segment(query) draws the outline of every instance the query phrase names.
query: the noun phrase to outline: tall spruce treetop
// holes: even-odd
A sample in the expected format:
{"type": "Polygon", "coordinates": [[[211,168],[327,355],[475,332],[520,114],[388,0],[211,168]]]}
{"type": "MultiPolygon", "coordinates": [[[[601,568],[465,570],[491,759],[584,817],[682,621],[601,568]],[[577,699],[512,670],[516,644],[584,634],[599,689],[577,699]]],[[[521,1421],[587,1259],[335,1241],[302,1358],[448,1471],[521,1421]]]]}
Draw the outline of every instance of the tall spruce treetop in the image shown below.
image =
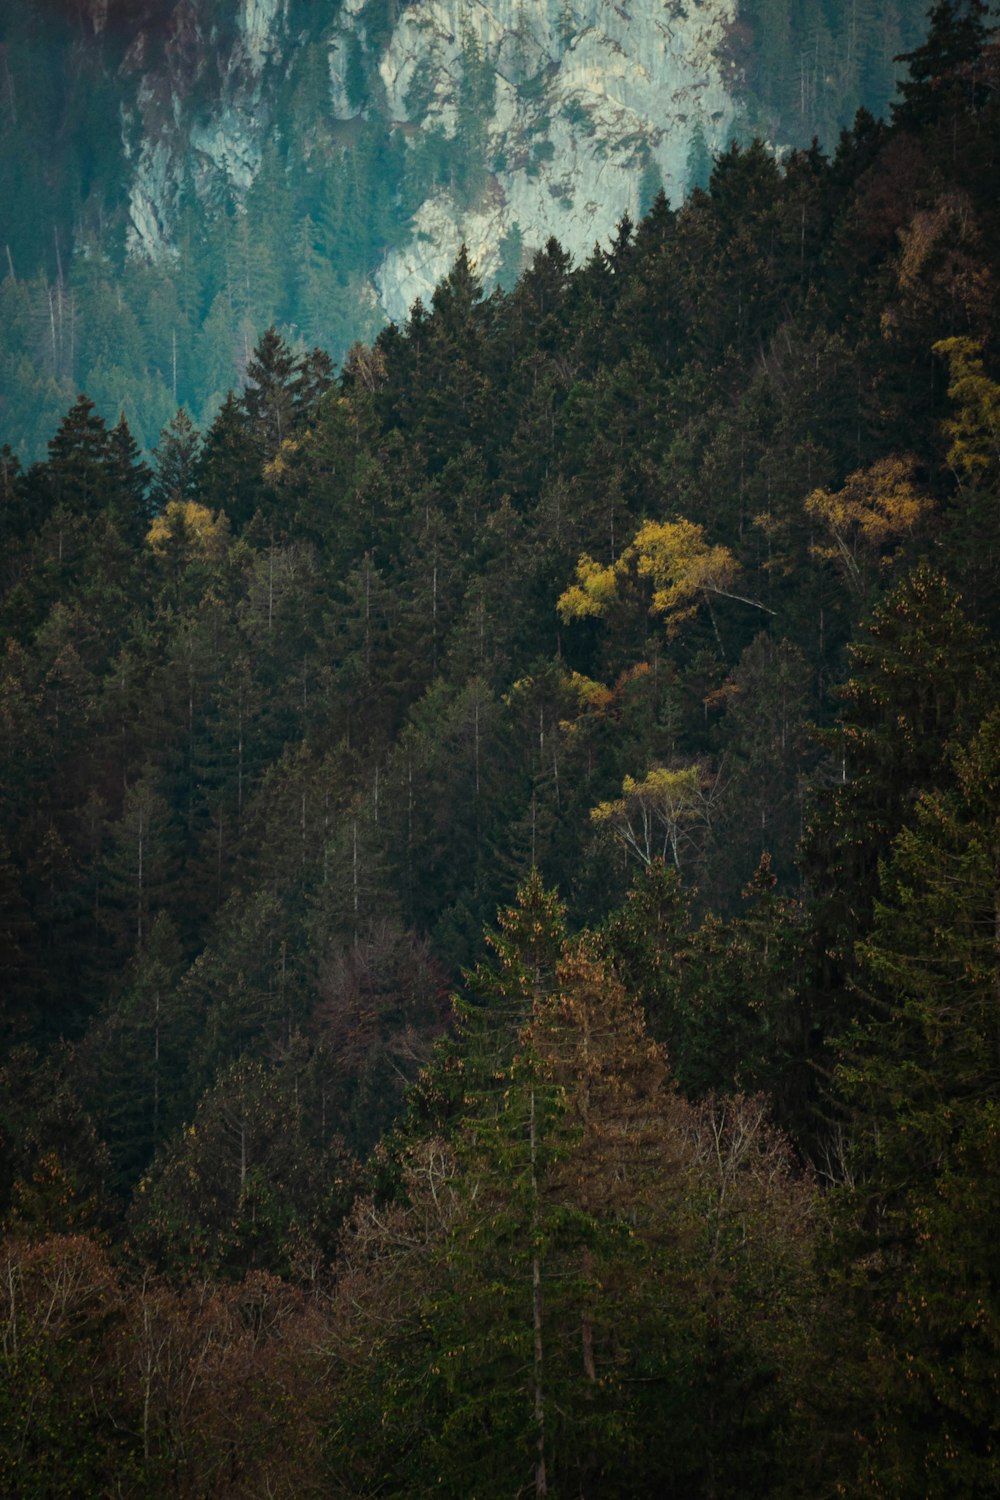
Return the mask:
{"type": "Polygon", "coordinates": [[[200,502],[214,511],[223,510],[235,526],[240,527],[253,517],[261,481],[259,455],[252,437],[244,406],[230,390],[204,439],[195,466],[194,483],[200,502]]]}
{"type": "Polygon", "coordinates": [[[272,457],[284,439],[290,435],[294,424],[295,410],[294,385],[297,361],[291,350],[272,324],[261,337],[247,366],[247,384],[242,397],[242,404],[256,443],[266,458],[272,457]]]}
{"type": "Polygon", "coordinates": [[[990,8],[981,0],[941,0],[929,13],[930,27],[926,41],[912,52],[899,56],[896,61],[908,64],[908,76],[897,85],[901,101],[892,105],[893,123],[907,130],[918,131],[952,114],[968,109],[977,109],[985,102],[990,85],[982,64],[984,48],[992,33],[987,21],[990,8]]]}
{"type": "Polygon", "coordinates": [[[82,393],[67,413],[49,444],[49,459],[46,470],[54,502],[77,514],[93,511],[101,503],[107,479],[108,435],[104,419],[96,412],[94,402],[82,393]]]}
{"type": "Polygon", "coordinates": [[[333,382],[333,362],[325,351],[317,347],[312,349],[298,360],[292,385],[295,419],[297,423],[305,422],[313,416],[320,399],[333,382]]]}
{"type": "Polygon", "coordinates": [[[452,269],[432,294],[432,307],[437,321],[449,337],[457,341],[467,336],[475,307],[482,299],[482,285],[472,266],[466,246],[463,242],[452,269]]]}
{"type": "Polygon", "coordinates": [[[519,1029],[525,1022],[533,1004],[550,991],[566,938],[566,909],[555,890],[546,890],[538,869],[533,869],[518,891],[516,903],[497,912],[498,929],[485,935],[495,957],[491,963],[481,963],[467,978],[468,996],[453,998],[457,1035],[439,1040],[433,1058],[410,1093],[408,1112],[399,1136],[404,1142],[446,1129],[449,1123],[474,1106],[473,1092],[486,1090],[513,1054],[519,1029]]]}
{"type": "Polygon", "coordinates": [[[20,461],[7,443],[0,446],[0,544],[7,545],[15,539],[22,537],[28,528],[29,514],[25,502],[23,476],[20,461]]]}
{"type": "Polygon", "coordinates": [[[157,508],[162,510],[172,501],[185,501],[194,498],[196,468],[199,446],[199,435],[183,406],[160,432],[158,446],[154,453],[155,465],[155,483],[153,498],[157,508]]]}
{"type": "Polygon", "coordinates": [[[132,434],[123,411],[108,438],[108,463],[110,484],[109,503],[114,518],[123,536],[133,543],[141,540],[148,518],[149,510],[147,496],[152,475],[132,434]]]}
{"type": "Polygon", "coordinates": [[[878,865],[911,812],[918,795],[948,776],[947,745],[971,732],[988,704],[982,633],[966,619],[960,600],[941,573],[923,563],[874,609],[867,631],[850,648],[853,675],[843,691],[844,706],[839,727],[825,737],[839,763],[839,779],[820,795],[803,844],[803,868],[813,891],[818,920],[827,950],[849,968],[854,943],[867,929],[876,888],[878,865]]]}

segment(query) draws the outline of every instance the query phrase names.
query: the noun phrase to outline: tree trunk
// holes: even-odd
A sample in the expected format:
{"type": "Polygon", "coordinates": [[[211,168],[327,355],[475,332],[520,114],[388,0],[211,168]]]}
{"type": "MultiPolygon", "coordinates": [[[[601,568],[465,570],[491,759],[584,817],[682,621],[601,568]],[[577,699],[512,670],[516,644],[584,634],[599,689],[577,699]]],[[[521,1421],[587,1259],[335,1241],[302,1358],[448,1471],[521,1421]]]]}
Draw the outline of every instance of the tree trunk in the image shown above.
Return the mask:
{"type": "Polygon", "coordinates": [[[534,1357],[534,1408],[537,1431],[537,1455],[535,1481],[535,1497],[547,1496],[543,1374],[542,1296],[540,1257],[538,1247],[538,1205],[536,1163],[537,1141],[536,1137],[535,1092],[533,1087],[530,1096],[530,1144],[532,1200],[532,1308],[534,1357]]]}

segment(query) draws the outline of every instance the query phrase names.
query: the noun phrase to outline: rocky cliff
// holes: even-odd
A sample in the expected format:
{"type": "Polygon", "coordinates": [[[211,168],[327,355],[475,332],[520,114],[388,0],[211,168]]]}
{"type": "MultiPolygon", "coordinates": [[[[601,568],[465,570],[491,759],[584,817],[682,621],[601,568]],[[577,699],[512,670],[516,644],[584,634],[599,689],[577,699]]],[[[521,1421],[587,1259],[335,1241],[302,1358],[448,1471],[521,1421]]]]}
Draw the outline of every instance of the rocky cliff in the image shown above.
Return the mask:
{"type": "MultiPolygon", "coordinates": [[[[492,107],[481,124],[489,171],[476,201],[464,207],[445,191],[426,199],[416,211],[411,242],[388,254],[375,279],[388,315],[399,318],[416,296],[425,297],[448,268],[462,239],[485,275],[497,270],[501,245],[512,236],[529,251],[553,235],[578,258],[609,236],[625,210],[635,218],[647,207],[652,186],[662,184],[674,202],[683,196],[692,139],[698,126],[710,145],[722,145],[737,109],[732,71],[723,59],[723,48],[736,6],[731,0],[535,0],[420,0],[401,13],[378,68],[392,117],[423,131],[435,125],[449,133],[456,131],[464,58],[481,56],[495,76],[492,107]],[[428,83],[422,116],[410,119],[413,82],[424,72],[428,83]]],[[[344,23],[352,13],[360,18],[359,0],[348,0],[344,23]]]]}
{"type": "Polygon", "coordinates": [[[711,171],[711,154],[736,135],[762,134],[775,152],[819,138],[829,146],[860,104],[884,113],[892,94],[896,56],[920,38],[925,0],[894,0],[891,9],[825,0],[71,0],[0,0],[0,439],[35,457],[76,392],[87,390],[110,421],[122,410],[147,447],[182,403],[202,426],[211,422],[229,387],[239,388],[256,338],[272,323],[294,344],[320,345],[339,361],[355,339],[371,340],[387,317],[402,322],[416,298],[427,300],[465,242],[486,286],[511,287],[533,251],[554,235],[578,262],[611,239],[624,212],[638,218],[663,186],[674,205],[711,171]]]}
{"type": "MultiPolygon", "coordinates": [[[[465,240],[485,280],[500,271],[502,255],[515,264],[552,234],[579,259],[610,236],[624,211],[636,218],[661,183],[674,201],[683,196],[693,138],[715,148],[723,144],[738,111],[738,79],[725,51],[737,0],[422,0],[388,9],[365,0],[324,0],[311,6],[311,38],[327,58],[330,114],[342,129],[296,143],[316,173],[323,171],[323,152],[350,138],[349,129],[378,113],[405,142],[404,177],[428,141],[460,145],[473,166],[457,181],[433,182],[412,209],[408,239],[392,247],[371,270],[384,314],[401,320],[416,297],[427,297],[465,240]]],[[[187,176],[207,203],[228,192],[241,199],[254,181],[268,137],[290,128],[275,112],[281,87],[294,81],[305,34],[287,0],[231,0],[230,6],[183,0],[167,15],[154,65],[149,29],[135,35],[122,68],[132,87],[122,117],[130,170],[128,244],[131,254],[158,257],[169,251],[180,189],[187,176]]]]}

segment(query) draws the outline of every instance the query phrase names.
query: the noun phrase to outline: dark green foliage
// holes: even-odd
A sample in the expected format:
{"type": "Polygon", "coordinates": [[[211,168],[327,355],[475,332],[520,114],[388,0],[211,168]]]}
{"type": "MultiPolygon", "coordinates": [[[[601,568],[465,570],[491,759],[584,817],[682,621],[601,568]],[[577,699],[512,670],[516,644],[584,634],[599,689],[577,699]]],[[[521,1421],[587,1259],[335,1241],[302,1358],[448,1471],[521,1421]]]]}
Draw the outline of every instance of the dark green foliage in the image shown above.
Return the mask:
{"type": "Polygon", "coordinates": [[[556,1495],[648,1493],[683,1475],[687,1494],[747,1492],[731,1461],[734,1451],[757,1453],[755,1493],[773,1493],[783,1478],[775,1444],[798,1441],[793,1423],[783,1423],[773,1361],[780,1348],[787,1391],[799,1380],[803,1350],[786,1320],[794,1303],[808,1319],[811,1294],[803,1269],[809,1189],[790,1175],[781,1144],[744,1100],[693,1111],[666,1084],[663,1054],[645,1035],[636,1005],[587,949],[559,943],[559,915],[534,876],[494,940],[500,963],[478,986],[484,1005],[463,1012],[460,1046],[440,1055],[423,1091],[425,1132],[402,1148],[398,1204],[358,1203],[343,1245],[353,1272],[343,1280],[337,1346],[343,1370],[333,1389],[341,1416],[329,1445],[336,1484],[349,1493],[414,1493],[413,1470],[433,1474],[442,1493],[506,1494],[512,1472],[556,1495]],[[774,1343],[751,1334],[742,1301],[762,1293],[767,1282],[774,1343]],[[770,1192],[797,1206],[799,1237],[777,1235],[770,1192]],[[382,1446],[375,1466],[362,1436],[375,1411],[381,1411],[382,1446]],[[498,1055],[494,1044],[517,1017],[515,1046],[498,1055]],[[767,1269],[739,1243],[770,1246],[767,1269]],[[717,1180],[701,1156],[712,1139],[720,1172],[717,1180]],[[665,1399],[674,1417],[667,1431],[661,1424],[665,1399]],[[741,1161],[738,1140],[754,1141],[741,1161]],[[721,1378],[728,1393],[717,1407],[721,1378]]]}
{"type": "Polygon", "coordinates": [[[695,188],[706,190],[712,174],[713,162],[705,137],[703,126],[700,119],[696,124],[691,137],[686,166],[686,188],[689,195],[695,188]]]}
{"type": "Polygon", "coordinates": [[[237,525],[252,518],[260,475],[255,453],[248,440],[247,419],[234,394],[230,391],[205,436],[197,462],[195,484],[201,502],[214,511],[223,510],[237,525]]]}
{"type": "Polygon", "coordinates": [[[90,1231],[108,1222],[110,1207],[108,1192],[108,1154],[76,1092],[67,1053],[59,1050],[42,1059],[33,1049],[22,1045],[10,1050],[0,1076],[0,1138],[3,1148],[3,1173],[0,1179],[0,1216],[5,1226],[27,1237],[90,1231]]]}
{"type": "MultiPolygon", "coordinates": [[[[95,1334],[38,1329],[15,1359],[4,1285],[2,1358],[32,1397],[3,1409],[12,1492],[68,1492],[225,1493],[340,1494],[507,1493],[537,1484],[541,1435],[551,1495],[934,1494],[991,1492],[994,1142],[995,827],[997,235],[990,153],[997,102],[967,80],[964,53],[941,75],[946,107],[883,125],[861,115],[830,160],[816,147],[781,160],[758,141],[733,144],[676,210],[663,197],[576,270],[554,240],[486,296],[467,253],[405,325],[353,346],[340,373],[290,337],[278,242],[233,208],[207,223],[186,203],[184,249],[169,278],[129,272],[147,311],[122,323],[122,358],[135,364],[136,326],[170,377],[114,427],[66,385],[71,292],[87,304],[95,372],[114,389],[106,261],[2,287],[4,317],[44,351],[48,395],[24,386],[51,447],[28,471],[0,452],[0,943],[3,1193],[12,1267],[36,1301],[82,1229],[91,1273],[117,1309],[95,1334]],[[208,1368],[194,1330],[227,1328],[213,1406],[177,1408],[150,1348],[174,1349],[180,1326],[192,1336],[170,1369],[208,1368]],[[307,1396],[260,1331],[295,1284],[323,1366],[307,1396]],[[840,1234],[821,1234],[830,1280],[816,1291],[812,1189],[790,1169],[792,1151],[827,1183],[849,1180],[840,1234]],[[283,1382],[251,1444],[234,1411],[269,1391],[283,1382]],[[205,357],[218,410],[192,405],[189,361],[205,357]],[[293,1421],[308,1433],[277,1478],[271,1463],[293,1421]],[[55,1426],[90,1361],[94,1396],[55,1426]],[[129,1271],[117,1282],[93,1246],[101,1231],[129,1271]],[[367,1158],[369,1188],[336,1241],[356,1190],[354,1158],[367,1158]],[[248,384],[223,400],[237,350],[248,384]],[[138,454],[160,432],[152,476],[138,454]],[[150,1268],[199,1291],[167,1291],[150,1268]]],[[[356,123],[315,115],[331,159],[322,187],[283,144],[269,152],[255,212],[291,214],[298,294],[339,317],[409,212],[387,185],[397,150],[378,115],[375,40],[391,11],[374,7],[363,60],[371,105],[356,123]],[[384,168],[373,219],[361,199],[384,168]]],[[[475,193],[472,104],[460,143],[433,168],[475,193]]],[[[938,78],[922,52],[905,109],[938,78]]],[[[470,41],[467,88],[487,86],[470,41]]],[[[844,17],[813,12],[845,46],[844,17]]]]}
{"type": "Polygon", "coordinates": [[[642,1005],[651,1034],[665,1045],[678,1086],[694,1100],[714,1092],[767,1092],[778,1118],[790,1129],[799,1129],[811,1082],[808,1051],[809,1016],[801,994],[802,966],[806,948],[805,911],[798,902],[778,896],[769,857],[765,857],[743,893],[743,908],[725,922],[710,914],[697,926],[677,871],[657,861],[636,878],[623,906],[611,915],[601,933],[602,943],[629,990],[642,1005]]]}
{"type": "Polygon", "coordinates": [[[199,454],[198,435],[187,413],[181,408],[160,434],[158,447],[154,452],[154,485],[151,498],[156,509],[162,511],[170,501],[191,499],[193,495],[199,454]]]}
{"type": "Polygon", "coordinates": [[[295,1272],[297,1257],[327,1246],[351,1200],[354,1183],[352,1163],[341,1142],[325,1132],[322,1107],[322,1059],[311,1059],[301,1045],[289,1048],[277,1066],[271,1068],[244,1059],[222,1070],[213,1088],[204,1095],[191,1122],[158,1159],[133,1200],[131,1227],[139,1249],[150,1262],[179,1278],[211,1276],[230,1278],[264,1266],[280,1276],[295,1272]]]}
{"type": "Polygon", "coordinates": [[[960,601],[941,574],[923,564],[877,606],[867,627],[849,649],[852,675],[843,692],[845,704],[838,727],[824,735],[831,757],[828,774],[832,784],[818,791],[803,850],[804,867],[816,901],[818,921],[829,955],[850,969],[854,942],[867,930],[878,877],[878,865],[908,817],[919,794],[948,779],[947,745],[966,736],[990,700],[981,632],[966,620],[960,601]]]}
{"type": "Polygon", "coordinates": [[[929,11],[930,29],[926,41],[897,60],[908,67],[899,84],[899,101],[892,106],[893,121],[909,130],[916,130],[949,117],[956,122],[962,115],[977,113],[987,101],[990,88],[983,59],[984,44],[990,30],[987,20],[989,9],[979,0],[941,0],[929,11]]]}
{"type": "Polygon", "coordinates": [[[873,1329],[872,1357],[887,1392],[870,1459],[872,1481],[902,1495],[988,1494],[997,1486],[996,1184],[1000,1075],[996,1050],[998,757],[1000,724],[994,711],[968,745],[953,752],[954,789],[924,794],[885,867],[872,932],[860,949],[861,983],[872,987],[878,1003],[870,1020],[857,1023],[842,1047],[838,1081],[854,1118],[855,1187],[846,1197],[856,1294],[873,1329]]]}

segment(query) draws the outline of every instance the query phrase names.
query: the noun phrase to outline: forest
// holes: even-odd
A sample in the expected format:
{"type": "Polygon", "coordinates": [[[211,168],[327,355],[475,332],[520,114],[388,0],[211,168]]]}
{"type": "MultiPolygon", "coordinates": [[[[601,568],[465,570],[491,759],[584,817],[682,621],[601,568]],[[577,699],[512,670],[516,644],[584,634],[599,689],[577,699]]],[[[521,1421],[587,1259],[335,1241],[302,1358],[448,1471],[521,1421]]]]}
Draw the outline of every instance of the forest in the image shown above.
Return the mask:
{"type": "Polygon", "coordinates": [[[510,287],[485,292],[464,251],[427,305],[333,363],[264,328],[240,388],[202,429],[179,407],[146,460],[124,414],[112,425],[80,394],[34,463],[0,449],[0,1487],[10,1497],[511,1497],[991,1497],[1000,1492],[1000,885],[1000,198],[1000,50],[985,7],[943,0],[882,121],[863,109],[830,152],[733,143],[678,209],[663,198],[578,267],[552,239],[510,287]]]}

